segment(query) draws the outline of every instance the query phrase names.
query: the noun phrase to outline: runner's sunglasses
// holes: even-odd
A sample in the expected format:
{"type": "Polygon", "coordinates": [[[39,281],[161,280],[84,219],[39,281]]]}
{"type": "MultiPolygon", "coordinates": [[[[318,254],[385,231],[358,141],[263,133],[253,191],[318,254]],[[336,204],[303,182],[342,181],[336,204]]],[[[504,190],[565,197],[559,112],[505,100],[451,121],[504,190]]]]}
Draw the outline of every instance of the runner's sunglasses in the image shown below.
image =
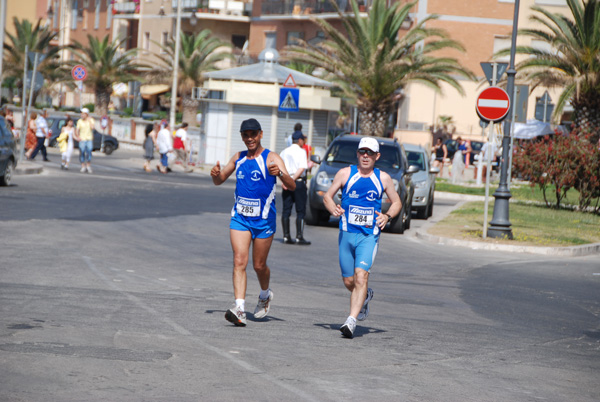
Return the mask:
{"type": "Polygon", "coordinates": [[[373,151],[368,149],[359,149],[358,152],[361,155],[367,154],[368,156],[372,156],[376,154],[377,153],[373,151]]]}

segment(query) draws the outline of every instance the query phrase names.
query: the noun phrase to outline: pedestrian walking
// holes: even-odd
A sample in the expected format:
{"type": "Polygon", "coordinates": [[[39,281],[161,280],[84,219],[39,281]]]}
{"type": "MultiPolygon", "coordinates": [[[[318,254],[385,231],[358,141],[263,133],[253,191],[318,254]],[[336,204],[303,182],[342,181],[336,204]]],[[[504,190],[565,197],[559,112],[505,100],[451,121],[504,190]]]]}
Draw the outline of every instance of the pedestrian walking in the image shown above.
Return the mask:
{"type": "Polygon", "coordinates": [[[37,146],[37,139],[36,135],[37,127],[35,122],[37,118],[37,114],[38,113],[34,112],[30,114],[30,118],[27,124],[26,140],[25,147],[27,151],[25,155],[26,155],[27,160],[31,160],[31,156],[37,146]]]}
{"type": "Polygon", "coordinates": [[[368,287],[369,274],[377,252],[380,233],[389,221],[401,211],[401,202],[391,178],[388,174],[374,167],[376,162],[380,158],[379,144],[375,138],[365,137],[360,140],[357,152],[358,164],[341,169],[335,176],[331,186],[324,196],[324,205],[332,215],[340,218],[339,224],[340,232],[338,241],[339,245],[339,261],[344,285],[351,292],[350,303],[350,314],[340,329],[344,337],[352,338],[356,327],[356,321],[366,319],[369,313],[369,302],[373,299],[374,291],[368,287]],[[381,199],[385,192],[391,203],[387,213],[381,214],[381,199]],[[333,197],[341,188],[342,192],[341,206],[335,203],[333,197]]]}
{"type": "Polygon", "coordinates": [[[74,148],[74,139],[75,129],[73,121],[70,117],[67,117],[65,124],[62,128],[61,133],[57,139],[60,148],[61,156],[61,169],[68,170],[71,156],[74,148]]]}
{"type": "Polygon", "coordinates": [[[167,174],[169,170],[168,163],[168,153],[173,152],[172,141],[172,136],[169,129],[169,124],[165,119],[161,123],[161,128],[157,135],[156,143],[156,147],[160,155],[160,164],[156,166],[158,171],[164,174],[167,174]]]}
{"type": "Polygon", "coordinates": [[[146,125],[145,132],[145,138],[143,146],[144,148],[144,160],[145,158],[144,167],[145,172],[151,172],[150,163],[154,158],[155,141],[153,135],[155,128],[159,126],[155,123],[156,124],[150,124],[146,125]]]}
{"type": "Polygon", "coordinates": [[[33,152],[30,156],[29,159],[33,160],[41,150],[42,157],[44,162],[49,162],[49,159],[47,157],[47,152],[45,144],[46,139],[48,136],[48,126],[45,118],[41,115],[37,115],[35,122],[36,129],[35,134],[37,140],[37,144],[33,152]]]}
{"type": "Polygon", "coordinates": [[[81,108],[81,116],[77,123],[75,133],[75,139],[79,141],[80,159],[81,166],[80,173],[92,173],[91,163],[93,146],[93,133],[95,122],[93,118],[89,114],[89,109],[85,108],[81,108]]]}
{"type": "Polygon", "coordinates": [[[187,132],[188,128],[188,123],[184,122],[176,132],[174,137],[173,146],[176,157],[176,164],[179,160],[182,164],[183,168],[185,172],[190,172],[193,170],[188,167],[188,159],[189,153],[190,143],[187,132]]]}
{"type": "Polygon", "coordinates": [[[433,165],[435,167],[439,167],[440,169],[439,176],[442,177],[443,173],[444,164],[448,154],[447,147],[443,142],[442,138],[438,137],[435,144],[433,149],[434,151],[435,159],[433,165]]]}
{"type": "Polygon", "coordinates": [[[288,173],[280,156],[262,146],[263,131],[259,122],[254,118],[242,121],[240,129],[241,137],[248,150],[237,152],[222,169],[218,160],[211,170],[211,176],[215,185],[221,185],[234,173],[236,178],[235,199],[230,225],[230,239],[234,255],[233,282],[235,305],[226,311],[225,318],[236,326],[246,326],[245,302],[247,283],[246,269],[249,259],[250,249],[252,245],[252,261],[261,289],[257,305],[254,311],[254,317],[260,319],[268,315],[274,292],[270,288],[270,270],[266,263],[276,229],[276,210],[275,203],[277,176],[288,189],[295,190],[296,183],[288,173]]]}
{"type": "Polygon", "coordinates": [[[306,138],[301,131],[295,131],[292,136],[293,144],[281,152],[281,157],[285,164],[287,170],[296,183],[295,191],[289,190],[284,184],[282,194],[283,208],[282,215],[283,241],[286,244],[310,245],[312,243],[305,239],[303,235],[307,198],[307,185],[306,187],[308,165],[307,160],[307,153],[303,147],[305,143],[306,138]],[[296,238],[295,243],[292,239],[290,233],[290,217],[294,203],[296,211],[296,238]]]}

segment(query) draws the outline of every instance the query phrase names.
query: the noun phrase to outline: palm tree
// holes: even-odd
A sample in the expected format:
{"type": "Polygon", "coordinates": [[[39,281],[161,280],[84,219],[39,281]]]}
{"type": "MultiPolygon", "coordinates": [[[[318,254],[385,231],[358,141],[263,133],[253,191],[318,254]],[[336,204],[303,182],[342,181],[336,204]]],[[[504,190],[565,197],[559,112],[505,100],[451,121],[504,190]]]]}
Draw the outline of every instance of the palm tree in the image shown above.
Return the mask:
{"type": "MultiPolygon", "coordinates": [[[[563,88],[553,114],[553,119],[559,122],[566,105],[570,102],[574,110],[573,122],[576,128],[594,134],[596,142],[600,133],[600,0],[566,0],[573,17],[556,14],[537,6],[531,7],[536,13],[530,18],[533,22],[541,24],[546,29],[521,29],[518,34],[549,44],[548,50],[530,46],[517,46],[516,52],[530,57],[517,64],[518,77],[534,84],[534,86],[555,87],[563,88]]],[[[506,49],[498,53],[498,56],[509,54],[510,49],[506,49]]]]}
{"type": "MultiPolygon", "coordinates": [[[[196,115],[200,101],[192,98],[192,88],[197,87],[202,87],[204,80],[204,73],[217,70],[217,63],[233,56],[231,53],[218,50],[224,48],[231,48],[231,44],[213,36],[209,28],[194,34],[180,33],[180,48],[178,72],[178,84],[177,93],[181,96],[183,111],[183,121],[193,125],[196,121],[196,115]]],[[[172,37],[165,45],[160,45],[164,53],[156,55],[163,66],[154,69],[147,74],[149,80],[153,82],[159,82],[170,85],[173,72],[173,63],[175,52],[175,42],[172,37]]]]}
{"type": "MultiPolygon", "coordinates": [[[[22,90],[23,86],[23,67],[26,56],[25,49],[27,47],[28,51],[40,53],[44,55],[44,59],[38,63],[37,70],[44,76],[45,80],[52,82],[56,80],[55,72],[59,66],[58,53],[60,48],[56,46],[52,46],[51,42],[57,38],[57,34],[47,27],[41,27],[41,19],[34,25],[29,21],[24,19],[20,21],[17,17],[13,17],[13,22],[15,30],[15,34],[6,31],[6,35],[9,39],[4,44],[4,77],[11,78],[16,82],[16,87],[22,90]]],[[[33,67],[33,63],[31,60],[28,64],[28,71],[32,71],[33,67]]],[[[35,91],[33,101],[34,101],[40,91],[35,91]]]]}
{"type": "Polygon", "coordinates": [[[95,112],[99,114],[107,114],[113,83],[121,82],[136,81],[140,80],[139,74],[146,66],[133,62],[138,49],[132,49],[122,52],[121,47],[127,39],[110,41],[108,35],[101,39],[88,35],[88,45],[86,46],[76,41],[70,48],[75,56],[73,60],[68,61],[66,65],[69,69],[79,64],[85,66],[87,70],[87,77],[84,83],[93,88],[95,96],[95,112]]]}
{"type": "Polygon", "coordinates": [[[410,10],[416,3],[402,4],[398,2],[388,7],[385,0],[374,0],[367,18],[361,17],[356,0],[351,0],[353,13],[342,14],[334,1],[332,5],[337,8],[344,30],[338,30],[325,20],[311,18],[325,33],[327,38],[318,45],[311,45],[305,41],[298,40],[299,44],[287,47],[286,58],[315,65],[330,74],[328,78],[342,89],[344,96],[354,101],[358,108],[361,133],[383,137],[391,108],[398,99],[399,90],[411,82],[420,82],[440,92],[442,83],[447,83],[462,94],[465,94],[457,77],[472,79],[472,73],[464,69],[453,57],[437,57],[431,54],[436,51],[449,48],[463,50],[462,46],[447,37],[443,31],[425,27],[425,23],[437,17],[431,15],[412,27],[404,36],[399,36],[401,25],[407,18],[410,10]]]}

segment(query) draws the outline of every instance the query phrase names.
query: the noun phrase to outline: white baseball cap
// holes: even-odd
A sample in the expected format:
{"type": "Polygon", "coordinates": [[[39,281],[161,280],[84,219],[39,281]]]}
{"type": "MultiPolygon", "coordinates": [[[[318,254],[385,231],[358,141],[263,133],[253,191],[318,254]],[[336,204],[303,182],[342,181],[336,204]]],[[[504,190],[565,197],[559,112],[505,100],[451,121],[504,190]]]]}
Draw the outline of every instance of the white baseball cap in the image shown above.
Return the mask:
{"type": "Polygon", "coordinates": [[[374,152],[378,153],[379,151],[379,145],[378,141],[374,138],[370,137],[365,137],[363,138],[362,138],[359,144],[358,149],[366,148],[371,150],[374,152]]]}
{"type": "Polygon", "coordinates": [[[81,111],[81,113],[84,113],[89,114],[89,109],[87,108],[82,108],[81,111]]]}

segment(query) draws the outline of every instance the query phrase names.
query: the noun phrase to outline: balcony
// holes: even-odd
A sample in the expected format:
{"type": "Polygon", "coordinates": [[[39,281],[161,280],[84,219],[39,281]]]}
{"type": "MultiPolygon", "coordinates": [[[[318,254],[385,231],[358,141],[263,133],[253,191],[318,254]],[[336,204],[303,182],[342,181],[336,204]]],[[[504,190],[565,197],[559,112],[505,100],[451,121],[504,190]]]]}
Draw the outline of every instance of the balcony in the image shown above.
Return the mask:
{"type": "MultiPolygon", "coordinates": [[[[333,5],[327,0],[286,0],[282,1],[270,0],[263,0],[262,5],[262,16],[273,15],[301,15],[312,14],[335,13],[336,11],[333,5]]],[[[349,0],[335,0],[338,6],[342,12],[351,12],[352,10],[349,0]]],[[[359,7],[361,7],[361,11],[364,11],[366,1],[359,1],[359,7]]]]}
{"type": "MultiPolygon", "coordinates": [[[[229,0],[181,0],[182,6],[182,11],[192,11],[225,15],[250,15],[252,7],[252,3],[248,2],[229,0]]],[[[172,0],[173,11],[176,12],[177,8],[177,0],[172,0]]]]}
{"type": "Polygon", "coordinates": [[[140,12],[140,1],[116,2],[113,0],[112,4],[113,10],[113,14],[136,14],[140,12]]]}

